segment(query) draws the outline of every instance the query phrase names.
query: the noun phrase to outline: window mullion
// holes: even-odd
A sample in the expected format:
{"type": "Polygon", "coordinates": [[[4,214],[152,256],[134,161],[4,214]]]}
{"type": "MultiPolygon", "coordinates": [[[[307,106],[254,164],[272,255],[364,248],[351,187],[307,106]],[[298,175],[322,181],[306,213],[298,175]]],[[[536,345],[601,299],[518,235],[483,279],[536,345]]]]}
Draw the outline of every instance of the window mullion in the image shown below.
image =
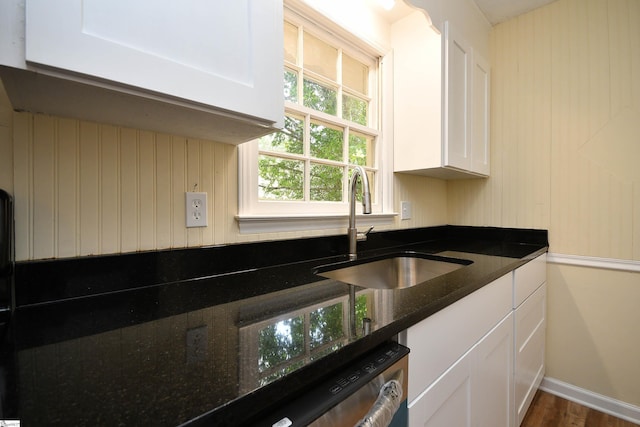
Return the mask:
{"type": "Polygon", "coordinates": [[[298,74],[297,99],[301,106],[304,104],[304,66],[304,51],[303,47],[304,33],[304,28],[302,25],[298,27],[298,37],[297,41],[298,51],[298,57],[297,55],[298,65],[300,70],[298,74]]]}
{"type": "Polygon", "coordinates": [[[283,159],[300,161],[304,161],[306,157],[302,155],[297,154],[293,154],[285,152],[259,150],[258,153],[259,157],[261,155],[280,158],[283,159]]]}
{"type": "Polygon", "coordinates": [[[343,195],[343,200],[348,202],[349,192],[348,186],[350,181],[349,170],[349,136],[350,128],[345,125],[343,133],[343,160],[344,164],[343,195]]]}
{"type": "Polygon", "coordinates": [[[311,320],[310,311],[306,311],[304,315],[304,337],[305,355],[308,361],[311,357],[311,324],[310,326],[311,320]]]}
{"type": "Polygon", "coordinates": [[[310,114],[306,114],[304,120],[304,151],[305,157],[304,180],[304,201],[311,201],[310,193],[311,179],[311,169],[310,152],[311,154],[310,145],[310,138],[311,140],[310,127],[311,118],[310,114]]]}
{"type": "Polygon", "coordinates": [[[343,117],[342,93],[343,93],[342,89],[343,85],[342,76],[342,64],[343,50],[338,48],[338,55],[336,67],[337,67],[337,81],[338,85],[337,90],[337,116],[341,118],[343,117]]]}

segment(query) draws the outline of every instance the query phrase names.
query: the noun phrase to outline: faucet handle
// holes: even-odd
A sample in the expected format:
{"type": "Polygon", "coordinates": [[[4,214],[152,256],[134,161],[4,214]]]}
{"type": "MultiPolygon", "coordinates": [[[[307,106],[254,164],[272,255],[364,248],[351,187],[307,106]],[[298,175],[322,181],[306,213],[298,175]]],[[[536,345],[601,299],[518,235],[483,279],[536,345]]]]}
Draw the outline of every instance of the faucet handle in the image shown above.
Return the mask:
{"type": "Polygon", "coordinates": [[[373,230],[374,226],[372,226],[365,232],[357,232],[357,233],[356,237],[357,241],[366,241],[367,239],[368,234],[373,230]]]}

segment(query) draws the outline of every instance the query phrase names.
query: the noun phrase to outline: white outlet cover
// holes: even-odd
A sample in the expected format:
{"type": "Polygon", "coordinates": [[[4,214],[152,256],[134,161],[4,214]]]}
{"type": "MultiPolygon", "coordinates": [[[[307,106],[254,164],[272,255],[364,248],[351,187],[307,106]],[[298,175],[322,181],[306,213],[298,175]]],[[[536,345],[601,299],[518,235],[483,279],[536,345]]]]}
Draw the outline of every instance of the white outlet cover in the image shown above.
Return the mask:
{"type": "Polygon", "coordinates": [[[400,219],[403,220],[411,219],[411,215],[412,207],[411,202],[407,201],[401,201],[401,210],[400,219]]]}
{"type": "Polygon", "coordinates": [[[186,192],[185,202],[186,200],[186,228],[199,227],[204,227],[208,226],[207,217],[207,192],[186,192]]]}

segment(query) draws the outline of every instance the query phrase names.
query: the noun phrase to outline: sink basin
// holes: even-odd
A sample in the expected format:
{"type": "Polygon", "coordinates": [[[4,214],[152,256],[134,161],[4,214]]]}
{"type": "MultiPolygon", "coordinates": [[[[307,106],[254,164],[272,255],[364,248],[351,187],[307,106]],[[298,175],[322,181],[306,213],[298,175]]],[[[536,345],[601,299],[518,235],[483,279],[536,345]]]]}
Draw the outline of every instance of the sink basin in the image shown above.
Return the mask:
{"type": "Polygon", "coordinates": [[[366,288],[385,289],[399,289],[411,287],[459,269],[472,263],[474,261],[413,252],[402,252],[393,254],[320,266],[315,269],[314,273],[321,276],[366,288]]]}

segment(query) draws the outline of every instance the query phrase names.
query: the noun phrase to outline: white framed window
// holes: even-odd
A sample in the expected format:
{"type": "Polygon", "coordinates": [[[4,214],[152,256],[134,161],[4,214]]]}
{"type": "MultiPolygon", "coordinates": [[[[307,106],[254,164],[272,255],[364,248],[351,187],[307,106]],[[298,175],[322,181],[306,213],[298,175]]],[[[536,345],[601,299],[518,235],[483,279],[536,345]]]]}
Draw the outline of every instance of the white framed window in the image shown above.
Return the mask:
{"type": "Polygon", "coordinates": [[[391,135],[385,132],[386,113],[381,101],[385,94],[386,85],[383,78],[389,62],[380,51],[352,36],[342,37],[345,31],[338,28],[323,28],[285,7],[284,38],[284,69],[285,125],[284,130],[239,146],[239,231],[248,233],[344,227],[348,211],[348,185],[352,166],[357,165],[365,168],[371,188],[373,215],[367,215],[367,225],[390,224],[394,218],[392,210],[392,158],[391,135]]]}

